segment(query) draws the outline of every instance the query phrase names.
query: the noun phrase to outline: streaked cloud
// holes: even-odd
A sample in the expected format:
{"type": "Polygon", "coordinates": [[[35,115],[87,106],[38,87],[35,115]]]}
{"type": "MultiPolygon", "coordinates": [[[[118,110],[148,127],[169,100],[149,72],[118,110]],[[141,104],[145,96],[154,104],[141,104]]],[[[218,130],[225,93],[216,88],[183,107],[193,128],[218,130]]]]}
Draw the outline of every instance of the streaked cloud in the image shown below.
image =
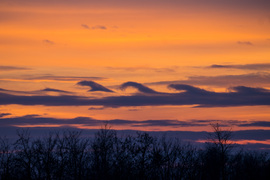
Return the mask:
{"type": "Polygon", "coordinates": [[[149,83],[145,83],[145,85],[158,85],[179,84],[200,85],[216,86],[217,87],[240,86],[238,85],[249,86],[261,86],[270,85],[270,73],[265,72],[263,73],[255,73],[236,75],[231,75],[211,76],[192,76],[187,78],[187,80],[164,81],[162,81],[149,83]]]}
{"type": "Polygon", "coordinates": [[[237,44],[242,45],[248,45],[252,46],[254,44],[252,42],[248,41],[238,41],[237,44]]]}
{"type": "Polygon", "coordinates": [[[102,25],[95,25],[97,26],[93,26],[90,28],[94,30],[98,29],[103,30],[107,30],[107,27],[102,25]]]}
{"type": "Polygon", "coordinates": [[[92,107],[88,108],[88,110],[103,110],[107,108],[104,107],[92,107]]]}
{"type": "Polygon", "coordinates": [[[72,93],[67,91],[51,88],[46,88],[39,91],[49,92],[53,92],[66,93],[72,93]]]}
{"type": "Polygon", "coordinates": [[[55,43],[56,42],[46,39],[42,41],[44,42],[43,43],[50,45],[54,45],[55,43]]]}
{"type": "Polygon", "coordinates": [[[2,92],[15,95],[44,95],[44,93],[46,94],[48,92],[55,92],[61,94],[72,94],[73,92],[66,91],[53,88],[47,88],[39,90],[31,91],[21,91],[9,90],[1,88],[0,87],[0,92],[2,92]]]}
{"type": "Polygon", "coordinates": [[[173,67],[169,68],[171,67],[165,68],[159,68],[143,67],[106,67],[108,70],[121,71],[135,72],[138,71],[149,71],[147,72],[152,71],[158,73],[162,72],[171,73],[176,72],[176,69],[178,69],[178,67],[173,67]]]}
{"type": "Polygon", "coordinates": [[[0,71],[7,71],[22,70],[31,70],[31,68],[22,67],[16,66],[0,66],[0,71]]]}
{"type": "Polygon", "coordinates": [[[86,29],[90,29],[89,26],[85,24],[81,24],[82,27],[86,29]]]}
{"type": "Polygon", "coordinates": [[[82,76],[61,76],[49,74],[45,74],[43,75],[39,75],[41,76],[35,75],[22,75],[19,77],[14,78],[10,78],[0,77],[0,80],[5,80],[7,79],[9,81],[15,80],[14,81],[20,80],[33,81],[31,80],[48,81],[73,81],[90,80],[103,80],[108,79],[104,77],[100,77],[82,76]]]}
{"type": "Polygon", "coordinates": [[[217,68],[224,69],[237,69],[252,70],[267,70],[269,69],[270,71],[270,63],[263,63],[261,64],[251,64],[235,65],[226,65],[214,64],[208,67],[209,68],[215,68],[219,69],[217,68]]]}

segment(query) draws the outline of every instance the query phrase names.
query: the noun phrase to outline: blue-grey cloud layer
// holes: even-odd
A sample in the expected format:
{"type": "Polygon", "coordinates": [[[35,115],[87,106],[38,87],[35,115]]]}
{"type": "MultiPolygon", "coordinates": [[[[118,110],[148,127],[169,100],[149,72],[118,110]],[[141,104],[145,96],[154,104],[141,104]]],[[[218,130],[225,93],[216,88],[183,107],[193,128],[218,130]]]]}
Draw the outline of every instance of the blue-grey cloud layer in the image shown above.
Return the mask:
{"type": "MultiPolygon", "coordinates": [[[[91,98],[83,96],[72,96],[68,95],[50,96],[46,95],[42,96],[24,96],[14,95],[3,93],[5,92],[0,93],[1,105],[13,104],[28,105],[62,106],[84,106],[88,105],[95,106],[114,107],[145,106],[174,105],[195,105],[198,107],[218,107],[243,106],[270,105],[270,91],[266,89],[260,88],[254,88],[242,86],[232,87],[229,92],[215,92],[209,91],[192,86],[188,85],[178,84],[173,84],[169,86],[169,87],[181,92],[177,93],[147,94],[136,94],[128,96],[111,96],[100,98],[91,98]]],[[[103,89],[102,86],[101,89],[96,89],[110,92],[110,90],[103,89]]]]}
{"type": "MultiPolygon", "coordinates": [[[[120,126],[127,125],[135,127],[158,126],[168,127],[168,126],[177,128],[178,127],[206,126],[214,120],[191,120],[187,121],[169,120],[146,120],[142,121],[128,120],[122,120],[118,119],[110,120],[98,120],[88,117],[80,117],[69,119],[62,119],[42,117],[37,115],[28,115],[20,117],[4,117],[9,113],[4,113],[2,117],[0,117],[0,136],[6,136],[10,138],[15,138],[16,130],[18,129],[17,125],[40,125],[41,127],[31,127],[30,130],[36,136],[40,136],[53,131],[59,131],[68,129],[71,130],[81,130],[85,128],[84,134],[89,137],[93,137],[97,130],[87,129],[96,126],[100,126],[107,123],[113,127],[120,126]],[[45,125],[56,125],[61,126],[56,128],[48,127],[42,127],[45,125]],[[80,125],[81,129],[77,129],[74,125],[80,125]]],[[[152,135],[157,136],[161,136],[165,134],[167,138],[180,138],[181,140],[195,142],[201,140],[206,139],[208,133],[204,131],[199,132],[187,131],[179,131],[162,131],[148,132],[152,135]]],[[[233,140],[253,140],[262,141],[269,140],[270,134],[270,130],[242,130],[238,131],[233,131],[233,140]]],[[[247,147],[255,149],[265,148],[269,148],[270,146],[266,144],[260,143],[256,143],[254,144],[248,144],[247,147]]],[[[239,126],[247,124],[248,122],[233,120],[229,121],[239,126]]],[[[118,133],[123,134],[135,134],[135,131],[129,130],[124,130],[122,131],[118,131],[118,133]]],[[[222,121],[218,122],[227,124],[227,119],[222,121]]]]}

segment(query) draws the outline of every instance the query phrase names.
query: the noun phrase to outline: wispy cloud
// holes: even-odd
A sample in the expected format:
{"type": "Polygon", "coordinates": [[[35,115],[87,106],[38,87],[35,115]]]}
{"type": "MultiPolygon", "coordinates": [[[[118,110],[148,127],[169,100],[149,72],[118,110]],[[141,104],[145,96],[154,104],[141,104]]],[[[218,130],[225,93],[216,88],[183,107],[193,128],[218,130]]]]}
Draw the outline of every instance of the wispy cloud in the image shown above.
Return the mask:
{"type": "Polygon", "coordinates": [[[107,27],[102,25],[95,25],[97,26],[93,26],[90,28],[95,30],[96,29],[103,30],[107,30],[107,27]]]}
{"type": "Polygon", "coordinates": [[[86,29],[90,29],[89,26],[85,24],[81,24],[82,27],[86,29]]]}
{"type": "Polygon", "coordinates": [[[247,45],[252,46],[254,44],[252,42],[248,41],[238,41],[237,44],[242,45],[247,45]]]}
{"type": "Polygon", "coordinates": [[[81,26],[85,29],[99,30],[107,30],[108,28],[106,26],[102,25],[98,25],[92,26],[90,27],[89,25],[85,24],[81,24],[81,26]]]}
{"type": "Polygon", "coordinates": [[[9,93],[7,94],[16,95],[43,95],[47,93],[48,92],[55,92],[61,94],[72,94],[72,92],[62,90],[51,88],[47,88],[39,90],[31,91],[21,91],[9,90],[1,88],[0,87],[0,92],[9,93]]]}
{"type": "Polygon", "coordinates": [[[144,67],[107,67],[108,70],[121,71],[135,72],[138,71],[149,71],[147,72],[151,71],[159,73],[162,72],[171,73],[175,72],[178,67],[164,68],[160,68],[144,67]]]}
{"type": "Polygon", "coordinates": [[[43,43],[50,45],[54,45],[55,43],[56,42],[46,39],[45,40],[44,38],[43,43]]]}
{"type": "Polygon", "coordinates": [[[103,110],[107,108],[105,107],[92,107],[88,108],[88,110],[103,110]]]}
{"type": "Polygon", "coordinates": [[[57,89],[51,88],[46,88],[39,91],[49,92],[53,92],[64,93],[71,93],[71,92],[57,89]]]}
{"type": "Polygon", "coordinates": [[[62,76],[47,74],[44,75],[39,75],[41,76],[33,75],[21,75],[20,77],[12,78],[8,78],[0,77],[0,81],[1,79],[3,80],[8,79],[10,81],[24,80],[29,81],[35,80],[44,81],[73,81],[90,80],[104,80],[108,78],[103,77],[79,76],[62,76]]]}
{"type": "Polygon", "coordinates": [[[12,66],[0,66],[0,71],[6,71],[21,70],[30,70],[32,69],[24,67],[12,66]]]}
{"type": "Polygon", "coordinates": [[[263,63],[259,64],[244,64],[240,65],[242,64],[234,65],[226,65],[214,64],[206,68],[215,68],[219,69],[217,68],[230,69],[239,69],[254,70],[265,70],[269,69],[270,71],[270,63],[263,63]]]}
{"type": "Polygon", "coordinates": [[[231,75],[211,76],[192,76],[187,78],[189,79],[185,80],[165,81],[154,82],[150,83],[144,83],[147,85],[158,85],[179,84],[200,85],[216,86],[217,87],[240,86],[238,85],[247,86],[261,86],[270,85],[270,73],[255,73],[236,75],[231,75]]]}

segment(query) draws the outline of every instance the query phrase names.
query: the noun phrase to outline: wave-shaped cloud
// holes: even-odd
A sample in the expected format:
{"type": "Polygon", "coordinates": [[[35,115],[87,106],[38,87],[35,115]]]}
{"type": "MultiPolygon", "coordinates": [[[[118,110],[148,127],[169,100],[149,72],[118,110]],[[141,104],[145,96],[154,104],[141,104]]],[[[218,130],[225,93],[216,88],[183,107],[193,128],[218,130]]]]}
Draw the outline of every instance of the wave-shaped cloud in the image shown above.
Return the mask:
{"type": "Polygon", "coordinates": [[[91,88],[89,91],[98,91],[109,92],[113,92],[113,91],[105,87],[100,84],[97,83],[93,81],[81,81],[76,84],[82,86],[87,86],[91,88]]]}
{"type": "MultiPolygon", "coordinates": [[[[114,107],[147,106],[177,105],[196,105],[196,107],[218,107],[243,106],[270,105],[270,91],[266,89],[262,88],[256,88],[241,86],[231,88],[230,87],[231,91],[225,92],[214,92],[205,90],[195,87],[187,85],[172,85],[170,86],[176,88],[179,90],[184,90],[184,92],[174,93],[165,93],[155,94],[155,96],[147,94],[136,94],[128,96],[117,95],[98,98],[82,96],[61,95],[57,96],[51,96],[47,95],[41,96],[33,96],[13,95],[2,92],[0,95],[1,100],[0,103],[2,105],[12,104],[29,105],[61,106],[89,106],[87,105],[95,106],[114,107]]],[[[98,90],[111,92],[110,90],[108,91],[107,88],[97,87],[94,86],[94,90],[98,90]]]]}
{"type": "Polygon", "coordinates": [[[158,92],[141,84],[136,82],[130,82],[132,81],[124,83],[120,86],[121,91],[122,90],[124,90],[128,88],[128,87],[132,87],[137,89],[139,92],[153,94],[157,94],[158,92]]]}

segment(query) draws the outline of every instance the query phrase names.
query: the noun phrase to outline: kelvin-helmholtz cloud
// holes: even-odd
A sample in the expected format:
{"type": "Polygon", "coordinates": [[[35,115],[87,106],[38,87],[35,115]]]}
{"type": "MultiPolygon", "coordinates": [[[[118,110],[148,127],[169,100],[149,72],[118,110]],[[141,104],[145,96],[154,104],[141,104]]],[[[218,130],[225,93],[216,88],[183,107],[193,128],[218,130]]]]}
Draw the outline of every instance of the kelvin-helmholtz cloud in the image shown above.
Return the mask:
{"type": "Polygon", "coordinates": [[[91,89],[88,91],[100,91],[109,92],[113,92],[113,91],[93,81],[81,81],[77,83],[77,85],[84,86],[89,86],[91,89]]]}
{"type": "MultiPolygon", "coordinates": [[[[120,87],[127,87],[131,86],[140,89],[140,91],[145,93],[126,95],[118,95],[94,98],[92,97],[69,95],[64,95],[54,96],[44,95],[36,96],[38,95],[29,96],[8,94],[3,91],[0,93],[1,105],[13,104],[28,105],[62,106],[92,106],[115,107],[148,106],[177,105],[193,105],[196,107],[218,107],[243,106],[270,105],[270,91],[267,89],[242,86],[231,87],[225,92],[218,92],[210,91],[193,86],[184,84],[172,84],[167,87],[176,91],[173,93],[155,93],[155,91],[147,88],[146,86],[142,86],[138,83],[132,83],[128,82],[120,87]]],[[[111,92],[113,91],[103,86],[92,81],[81,81],[77,84],[83,86],[88,86],[92,89],[88,91],[96,91],[111,92]]]]}
{"type": "Polygon", "coordinates": [[[128,87],[132,87],[137,89],[139,92],[151,94],[155,94],[159,93],[154,90],[141,84],[136,82],[130,82],[132,81],[124,83],[120,86],[121,91],[122,90],[124,90],[128,88],[128,87]]]}

